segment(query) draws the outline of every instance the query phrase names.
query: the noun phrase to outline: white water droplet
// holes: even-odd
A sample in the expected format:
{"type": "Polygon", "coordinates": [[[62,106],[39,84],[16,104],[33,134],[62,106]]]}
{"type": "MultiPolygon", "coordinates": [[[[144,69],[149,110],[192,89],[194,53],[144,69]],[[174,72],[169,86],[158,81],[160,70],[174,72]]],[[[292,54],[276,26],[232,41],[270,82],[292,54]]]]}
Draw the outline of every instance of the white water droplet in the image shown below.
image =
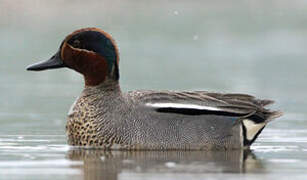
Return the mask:
{"type": "Polygon", "coordinates": [[[126,164],[133,164],[135,162],[132,160],[127,159],[122,161],[122,162],[126,164]]]}
{"type": "Polygon", "coordinates": [[[167,168],[172,168],[176,166],[176,163],[174,162],[168,162],[164,164],[166,165],[165,166],[169,167],[167,168]]]}
{"type": "Polygon", "coordinates": [[[102,156],[99,158],[103,161],[106,159],[104,158],[106,157],[102,156]]]}
{"type": "Polygon", "coordinates": [[[198,40],[199,39],[198,35],[194,35],[193,38],[193,40],[198,40]]]}
{"type": "Polygon", "coordinates": [[[137,166],[136,169],[137,172],[141,172],[141,170],[142,170],[140,166],[137,166]]]}

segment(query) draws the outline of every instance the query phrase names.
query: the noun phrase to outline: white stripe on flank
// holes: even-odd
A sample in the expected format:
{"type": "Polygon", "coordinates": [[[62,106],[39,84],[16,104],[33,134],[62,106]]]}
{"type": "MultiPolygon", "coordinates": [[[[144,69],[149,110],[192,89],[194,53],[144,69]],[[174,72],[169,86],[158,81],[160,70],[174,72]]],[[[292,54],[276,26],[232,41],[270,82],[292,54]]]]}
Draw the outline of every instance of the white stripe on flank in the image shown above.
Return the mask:
{"type": "Polygon", "coordinates": [[[179,108],[194,109],[201,110],[216,111],[220,111],[220,109],[215,107],[206,106],[202,105],[188,104],[171,103],[146,103],[146,106],[149,106],[157,108],[179,108]]]}
{"type": "Polygon", "coordinates": [[[74,111],[73,109],[77,102],[79,98],[80,97],[77,97],[74,102],[71,106],[68,113],[68,116],[73,115],[74,111]]]}
{"type": "Polygon", "coordinates": [[[241,124],[240,127],[240,143],[242,148],[244,145],[244,139],[243,128],[241,124]]]}

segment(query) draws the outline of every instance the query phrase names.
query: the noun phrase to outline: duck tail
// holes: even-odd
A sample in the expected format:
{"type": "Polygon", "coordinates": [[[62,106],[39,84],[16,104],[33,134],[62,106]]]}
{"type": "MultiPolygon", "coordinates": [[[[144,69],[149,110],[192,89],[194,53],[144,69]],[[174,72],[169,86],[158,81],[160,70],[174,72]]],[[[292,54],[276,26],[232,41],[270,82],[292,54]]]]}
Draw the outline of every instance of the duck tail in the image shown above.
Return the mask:
{"type": "Polygon", "coordinates": [[[273,103],[274,103],[274,101],[268,100],[259,100],[257,104],[258,105],[258,109],[253,114],[248,117],[246,117],[242,120],[243,138],[244,146],[249,146],[253,143],[264,128],[270,121],[283,115],[284,114],[280,111],[274,111],[264,108],[264,107],[273,103]]]}
{"type": "Polygon", "coordinates": [[[274,119],[275,119],[282,116],[283,114],[283,112],[281,111],[266,111],[268,112],[264,112],[265,119],[264,123],[265,121],[266,124],[274,119]]]}

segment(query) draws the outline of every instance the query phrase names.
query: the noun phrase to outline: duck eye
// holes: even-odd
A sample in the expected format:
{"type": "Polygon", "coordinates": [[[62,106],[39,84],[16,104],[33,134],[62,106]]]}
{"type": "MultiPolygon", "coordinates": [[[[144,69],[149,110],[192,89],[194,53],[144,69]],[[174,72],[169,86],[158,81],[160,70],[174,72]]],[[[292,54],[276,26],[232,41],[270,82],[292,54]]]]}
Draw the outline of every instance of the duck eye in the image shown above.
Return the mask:
{"type": "Polygon", "coordinates": [[[79,48],[80,46],[80,41],[76,39],[75,41],[74,39],[72,46],[76,48],[79,48]]]}

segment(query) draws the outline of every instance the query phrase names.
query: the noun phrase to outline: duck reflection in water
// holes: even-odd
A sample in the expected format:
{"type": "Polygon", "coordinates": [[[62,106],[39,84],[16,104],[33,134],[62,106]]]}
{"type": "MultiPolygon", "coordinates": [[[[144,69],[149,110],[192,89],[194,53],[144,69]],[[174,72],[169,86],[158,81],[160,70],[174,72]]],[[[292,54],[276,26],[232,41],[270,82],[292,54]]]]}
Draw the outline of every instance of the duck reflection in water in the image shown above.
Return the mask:
{"type": "Polygon", "coordinates": [[[255,155],[249,150],[219,151],[137,151],[107,151],[88,149],[80,149],[74,148],[68,152],[67,157],[73,161],[82,161],[84,162],[83,166],[78,166],[73,168],[80,168],[80,169],[84,175],[84,179],[103,179],[107,180],[128,179],[136,179],[149,176],[156,176],[159,178],[167,173],[168,175],[177,173],[184,174],[193,174],[193,177],[198,175],[201,177],[207,177],[207,175],[212,175],[220,173],[243,173],[264,171],[261,161],[257,159],[255,155]]]}

